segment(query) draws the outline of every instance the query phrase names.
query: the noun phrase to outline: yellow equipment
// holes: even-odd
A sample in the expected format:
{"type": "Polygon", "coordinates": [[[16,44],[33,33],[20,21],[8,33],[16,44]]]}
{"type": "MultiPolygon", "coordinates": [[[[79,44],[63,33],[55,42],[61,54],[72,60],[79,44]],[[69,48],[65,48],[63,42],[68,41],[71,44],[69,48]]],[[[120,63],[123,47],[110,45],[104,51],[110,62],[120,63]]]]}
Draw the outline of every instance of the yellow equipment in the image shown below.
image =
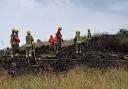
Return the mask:
{"type": "Polygon", "coordinates": [[[58,30],[62,30],[62,27],[60,26],[58,26],[58,30]]]}
{"type": "Polygon", "coordinates": [[[32,33],[29,31],[27,31],[27,35],[30,35],[32,33]]]}
{"type": "Polygon", "coordinates": [[[17,34],[19,32],[17,28],[15,31],[17,34]]]}
{"type": "Polygon", "coordinates": [[[80,35],[80,31],[76,31],[76,35],[80,35]]]}
{"type": "Polygon", "coordinates": [[[16,28],[12,28],[12,32],[17,32],[17,29],[16,28]]]}

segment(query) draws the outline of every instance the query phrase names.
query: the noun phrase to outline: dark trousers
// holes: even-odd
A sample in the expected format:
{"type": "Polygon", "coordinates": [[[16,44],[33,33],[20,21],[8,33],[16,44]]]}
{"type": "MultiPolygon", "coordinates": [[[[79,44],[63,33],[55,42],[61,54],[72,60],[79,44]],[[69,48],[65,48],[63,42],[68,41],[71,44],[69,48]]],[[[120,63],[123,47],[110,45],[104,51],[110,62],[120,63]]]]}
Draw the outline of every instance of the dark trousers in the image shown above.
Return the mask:
{"type": "Polygon", "coordinates": [[[12,45],[11,54],[12,57],[19,53],[20,49],[19,50],[19,45],[12,45]]]}
{"type": "Polygon", "coordinates": [[[80,43],[76,43],[76,53],[81,53],[81,44],[80,43]]]}

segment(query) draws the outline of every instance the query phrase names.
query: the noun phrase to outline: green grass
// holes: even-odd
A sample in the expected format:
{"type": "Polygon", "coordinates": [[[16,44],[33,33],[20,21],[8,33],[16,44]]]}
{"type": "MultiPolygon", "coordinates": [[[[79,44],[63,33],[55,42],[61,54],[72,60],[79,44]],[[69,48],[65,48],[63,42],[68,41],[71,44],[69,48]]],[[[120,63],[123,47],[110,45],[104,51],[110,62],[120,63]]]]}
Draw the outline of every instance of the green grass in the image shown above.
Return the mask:
{"type": "Polygon", "coordinates": [[[108,70],[103,72],[103,71],[96,69],[91,69],[80,67],[76,67],[68,72],[57,74],[39,74],[35,75],[33,74],[23,75],[12,79],[7,73],[0,72],[0,89],[128,89],[128,71],[124,70],[123,68],[121,69],[108,69],[108,70]]]}

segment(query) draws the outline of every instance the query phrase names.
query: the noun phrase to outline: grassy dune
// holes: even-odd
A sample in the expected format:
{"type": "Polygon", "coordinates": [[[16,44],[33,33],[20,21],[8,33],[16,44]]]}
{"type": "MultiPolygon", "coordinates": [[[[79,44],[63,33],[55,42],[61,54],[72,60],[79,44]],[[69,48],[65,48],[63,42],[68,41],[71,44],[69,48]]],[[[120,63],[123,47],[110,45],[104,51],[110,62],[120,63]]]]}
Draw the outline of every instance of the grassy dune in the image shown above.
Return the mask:
{"type": "Polygon", "coordinates": [[[1,71],[0,76],[0,89],[128,89],[128,71],[127,71],[123,69],[108,69],[108,70],[103,72],[103,71],[96,69],[90,69],[81,67],[77,67],[73,69],[66,73],[54,74],[45,74],[47,73],[41,74],[28,74],[20,76],[13,78],[12,78],[7,74],[6,73],[1,71]]]}

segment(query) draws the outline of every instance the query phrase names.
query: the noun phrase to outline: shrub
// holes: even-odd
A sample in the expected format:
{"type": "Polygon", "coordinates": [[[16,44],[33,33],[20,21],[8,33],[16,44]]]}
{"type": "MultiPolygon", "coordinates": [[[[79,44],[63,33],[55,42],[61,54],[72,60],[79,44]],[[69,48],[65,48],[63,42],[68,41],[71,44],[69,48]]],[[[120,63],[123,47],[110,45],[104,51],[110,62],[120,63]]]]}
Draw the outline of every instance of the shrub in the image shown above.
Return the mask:
{"type": "Polygon", "coordinates": [[[122,27],[116,35],[123,38],[128,38],[128,29],[123,28],[122,27]]]}

